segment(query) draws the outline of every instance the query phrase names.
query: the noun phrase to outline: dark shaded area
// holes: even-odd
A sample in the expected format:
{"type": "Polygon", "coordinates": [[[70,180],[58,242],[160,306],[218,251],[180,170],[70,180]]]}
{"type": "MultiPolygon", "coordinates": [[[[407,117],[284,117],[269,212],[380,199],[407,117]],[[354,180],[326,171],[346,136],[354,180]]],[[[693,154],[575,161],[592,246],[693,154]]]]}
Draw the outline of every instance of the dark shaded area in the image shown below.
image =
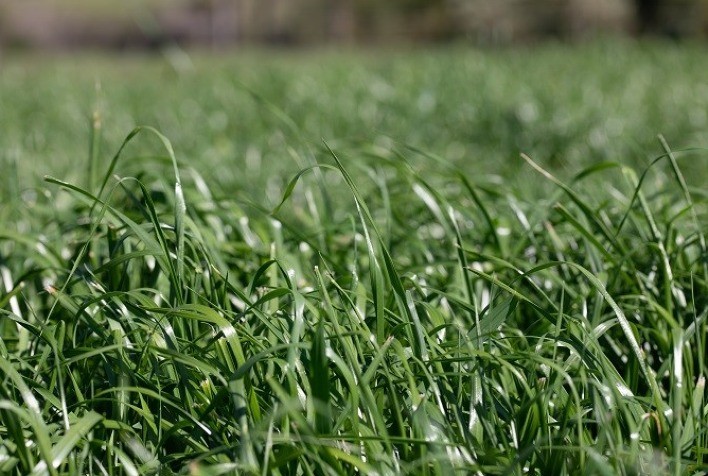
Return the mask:
{"type": "Polygon", "coordinates": [[[662,1],[660,0],[634,0],[636,10],[636,14],[639,31],[642,33],[657,33],[660,22],[659,12],[662,1]]]}

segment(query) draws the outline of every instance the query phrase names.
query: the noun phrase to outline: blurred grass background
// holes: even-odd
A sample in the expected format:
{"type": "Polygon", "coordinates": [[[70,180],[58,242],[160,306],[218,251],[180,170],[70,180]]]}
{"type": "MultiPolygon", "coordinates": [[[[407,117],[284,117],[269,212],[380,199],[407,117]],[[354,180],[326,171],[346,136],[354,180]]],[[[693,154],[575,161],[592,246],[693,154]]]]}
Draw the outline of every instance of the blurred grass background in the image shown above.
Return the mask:
{"type": "MultiPolygon", "coordinates": [[[[642,166],[661,152],[655,136],[662,132],[675,149],[706,144],[708,94],[703,38],[707,26],[706,0],[467,0],[398,0],[386,2],[367,0],[234,0],[159,0],[115,2],[80,0],[5,0],[0,6],[0,117],[1,160],[12,172],[4,176],[10,189],[31,188],[44,173],[79,179],[94,115],[103,123],[102,142],[107,155],[116,149],[124,133],[136,124],[153,124],[170,137],[184,161],[212,166],[245,162],[248,166],[222,169],[212,179],[225,186],[247,184],[266,191],[266,182],[299,169],[286,153],[294,135],[316,142],[322,137],[357,154],[368,148],[421,147],[478,173],[518,177],[519,152],[532,153],[559,174],[603,160],[619,160],[642,166]],[[279,115],[288,116],[299,129],[296,135],[280,122],[279,115]],[[651,36],[638,42],[631,38],[640,34],[651,36]],[[659,36],[682,38],[669,43],[659,36]]],[[[687,159],[688,174],[695,185],[705,177],[704,167],[687,159]]]]}
{"type": "MultiPolygon", "coordinates": [[[[679,45],[665,43],[597,42],[580,45],[572,51],[560,44],[524,49],[488,51],[464,48],[366,51],[282,52],[251,50],[240,55],[202,54],[190,56],[180,50],[167,50],[160,56],[105,57],[95,53],[68,57],[18,56],[7,58],[0,79],[1,124],[4,160],[22,164],[19,183],[30,185],[30,177],[50,173],[76,179],[84,172],[77,167],[86,157],[92,110],[98,113],[103,124],[106,156],[116,150],[125,133],[136,124],[155,125],[172,140],[181,158],[206,165],[266,162],[289,173],[298,168],[286,155],[294,136],[267,104],[280,110],[300,127],[300,136],[317,143],[322,137],[350,150],[375,144],[385,147],[408,145],[434,152],[479,173],[497,173],[514,177],[520,152],[532,153],[559,173],[604,160],[616,160],[641,165],[662,152],[655,137],[662,132],[675,149],[708,144],[706,128],[708,121],[708,60],[700,43],[679,45]],[[266,103],[254,100],[253,94],[267,99],[266,103]]],[[[231,183],[266,179],[274,170],[226,167],[213,177],[216,182],[231,183]]],[[[689,177],[697,181],[705,176],[704,167],[688,161],[689,177]]]]}

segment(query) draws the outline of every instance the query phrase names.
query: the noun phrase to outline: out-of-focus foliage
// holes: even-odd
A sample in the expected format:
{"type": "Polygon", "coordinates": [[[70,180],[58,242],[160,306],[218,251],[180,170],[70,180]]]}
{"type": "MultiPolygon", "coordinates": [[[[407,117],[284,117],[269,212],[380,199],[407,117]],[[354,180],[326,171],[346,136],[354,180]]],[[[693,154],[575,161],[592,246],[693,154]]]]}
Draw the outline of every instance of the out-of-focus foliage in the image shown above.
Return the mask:
{"type": "Polygon", "coordinates": [[[469,40],[485,43],[519,42],[548,36],[567,39],[581,38],[598,34],[661,34],[673,36],[704,36],[708,30],[708,1],[700,0],[389,0],[384,2],[376,0],[178,0],[171,2],[160,0],[113,2],[106,0],[68,0],[63,2],[43,0],[4,0],[0,6],[0,45],[52,48],[61,47],[157,48],[172,43],[220,46],[251,42],[286,45],[331,43],[469,40]]]}

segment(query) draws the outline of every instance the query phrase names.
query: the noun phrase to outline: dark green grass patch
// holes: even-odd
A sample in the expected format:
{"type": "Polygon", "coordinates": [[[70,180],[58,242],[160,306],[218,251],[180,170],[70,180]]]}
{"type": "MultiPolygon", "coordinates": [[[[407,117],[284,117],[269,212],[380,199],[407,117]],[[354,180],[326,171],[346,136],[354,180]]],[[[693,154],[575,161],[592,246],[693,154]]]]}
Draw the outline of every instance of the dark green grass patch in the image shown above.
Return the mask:
{"type": "MultiPolygon", "coordinates": [[[[387,142],[368,131],[356,142],[328,130],[337,114],[330,109],[312,125],[266,89],[231,85],[245,108],[258,107],[260,121],[252,147],[280,152],[278,158],[266,156],[235,155],[238,165],[214,159],[199,129],[139,128],[112,144],[113,125],[92,128],[96,139],[70,172],[62,164],[35,189],[8,190],[0,239],[0,468],[2,474],[692,474],[708,470],[708,399],[705,394],[708,277],[705,232],[708,224],[705,191],[687,171],[704,169],[705,151],[673,152],[663,139],[651,160],[638,157],[573,160],[560,172],[547,153],[548,142],[529,143],[500,170],[510,179],[479,173],[463,158],[448,157],[443,145],[452,138],[426,139],[440,125],[414,121],[408,105],[387,136],[418,126],[422,135],[387,142]],[[320,123],[326,143],[309,129],[320,123]]],[[[434,74],[433,94],[446,95],[444,75],[421,68],[411,83],[434,74]]],[[[440,53],[398,65],[451,61],[452,54],[440,53]]],[[[551,64],[562,50],[550,47],[538,54],[551,64]]],[[[499,159],[518,147],[500,142],[499,159]]],[[[268,80],[288,82],[281,71],[268,80]]],[[[309,86],[291,87],[315,97],[309,86]]],[[[565,150],[582,143],[565,138],[565,150]]],[[[167,108],[164,121],[179,117],[167,108]]],[[[119,107],[103,114],[129,114],[119,107]]],[[[18,174],[30,174],[17,160],[18,174]]],[[[567,107],[588,108],[582,100],[567,107]]],[[[23,134],[8,131],[11,142],[23,134]]],[[[638,124],[626,118],[628,131],[638,124]]],[[[451,106],[441,116],[455,116],[451,106]]]]}

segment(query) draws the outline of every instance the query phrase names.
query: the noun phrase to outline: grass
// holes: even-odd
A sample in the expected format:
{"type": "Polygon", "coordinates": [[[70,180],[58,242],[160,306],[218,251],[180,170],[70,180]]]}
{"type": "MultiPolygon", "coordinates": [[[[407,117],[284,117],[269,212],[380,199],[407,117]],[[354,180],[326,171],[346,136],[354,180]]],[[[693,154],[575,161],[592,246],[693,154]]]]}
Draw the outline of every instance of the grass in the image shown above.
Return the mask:
{"type": "Polygon", "coordinates": [[[705,145],[705,94],[699,50],[666,45],[594,44],[576,50],[550,45],[530,51],[475,52],[462,49],[364,57],[359,53],[239,58],[221,66],[217,58],[195,57],[193,66],[126,58],[111,63],[69,59],[41,64],[13,58],[0,79],[4,167],[0,240],[0,415],[0,472],[4,474],[641,474],[704,474],[708,469],[708,397],[705,393],[707,294],[705,151],[687,147],[705,145]],[[102,92],[94,94],[92,72],[100,76],[102,92]],[[132,128],[133,120],[158,126],[132,128]]]}

